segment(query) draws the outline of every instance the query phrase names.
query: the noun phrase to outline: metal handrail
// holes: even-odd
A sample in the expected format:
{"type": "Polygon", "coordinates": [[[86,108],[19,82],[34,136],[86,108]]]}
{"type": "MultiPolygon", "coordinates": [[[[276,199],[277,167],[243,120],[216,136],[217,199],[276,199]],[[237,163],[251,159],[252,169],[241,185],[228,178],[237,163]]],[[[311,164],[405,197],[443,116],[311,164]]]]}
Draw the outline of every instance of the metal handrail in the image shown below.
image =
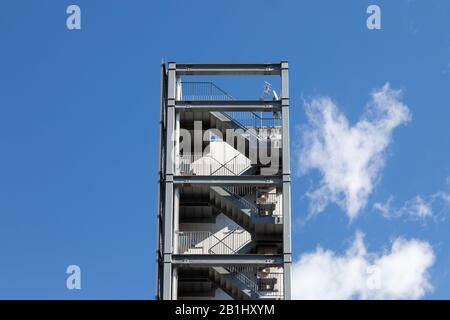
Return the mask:
{"type": "MultiPolygon", "coordinates": [[[[180,96],[182,100],[206,101],[225,100],[235,100],[235,98],[212,82],[200,82],[191,81],[180,83],[182,90],[180,96]],[[189,91],[186,95],[184,91],[189,91]]],[[[250,111],[251,112],[222,112],[227,118],[243,129],[257,138],[260,139],[259,135],[252,132],[249,128],[273,128],[280,127],[280,125],[275,125],[275,122],[281,120],[276,117],[263,117],[254,112],[250,111]],[[249,120],[253,125],[249,127],[236,118],[241,114],[248,114],[252,115],[252,119],[249,120]],[[263,122],[268,120],[273,122],[273,124],[269,126],[264,126],[263,122]],[[261,124],[257,125],[258,121],[261,124]]]]}
{"type": "MultiPolygon", "coordinates": [[[[189,99],[181,98],[187,100],[235,100],[235,98],[222,89],[212,82],[181,82],[182,92],[182,96],[186,96],[184,92],[186,88],[193,89],[189,87],[194,87],[195,89],[199,89],[209,91],[205,94],[202,94],[202,92],[198,95],[193,94],[189,92],[187,95],[189,99]],[[214,93],[212,92],[217,91],[214,93]]],[[[241,128],[247,132],[248,128],[237,120],[233,118],[229,112],[222,112],[222,114],[239,126],[241,128]]],[[[255,112],[251,112],[252,116],[256,116],[255,112]]]]}
{"type": "MultiPolygon", "coordinates": [[[[219,245],[217,244],[222,243],[223,243],[225,247],[229,249],[232,253],[235,253],[233,248],[232,248],[226,244],[226,243],[222,241],[227,238],[230,235],[228,235],[222,239],[217,238],[213,233],[212,236],[217,240],[219,241],[212,247],[219,245]]],[[[210,253],[212,253],[211,248],[207,251],[210,253]]]]}
{"type": "MultiPolygon", "coordinates": [[[[220,239],[213,233],[209,231],[181,231],[180,230],[179,235],[191,234],[195,236],[193,237],[188,237],[188,239],[192,241],[189,242],[189,246],[186,246],[187,250],[191,249],[191,248],[197,244],[210,238],[217,240],[217,242],[221,242],[221,239],[220,239]],[[205,237],[201,237],[201,235],[205,235],[207,236],[205,237]],[[200,241],[198,240],[201,239],[200,241]]],[[[224,243],[224,245],[230,249],[231,251],[234,250],[224,243]]],[[[182,237],[179,237],[180,240],[182,240],[182,237]]],[[[180,250],[180,252],[184,251],[184,250],[180,250]]],[[[184,249],[184,247],[180,248],[184,249]]]]}
{"type": "Polygon", "coordinates": [[[238,231],[246,232],[243,230],[238,228],[229,232],[225,237],[221,239],[212,232],[208,231],[179,231],[178,235],[179,235],[178,239],[179,251],[182,255],[185,252],[195,248],[197,245],[207,240],[210,246],[208,249],[208,254],[234,254],[236,253],[246,245],[251,242],[251,239],[246,240],[244,243],[240,244],[233,238],[231,238],[232,244],[227,243],[227,239],[233,235],[237,235],[238,231]],[[225,250],[225,253],[221,253],[213,248],[217,247],[220,245],[224,246],[225,250]],[[236,244],[236,241],[239,246],[234,249],[234,244],[236,244]]]}
{"type": "MultiPolygon", "coordinates": [[[[222,167],[220,167],[210,174],[213,175],[223,167],[227,169],[229,171],[236,175],[242,175],[240,174],[248,170],[249,168],[244,169],[236,173],[232,171],[227,167],[226,166],[231,162],[236,159],[240,156],[244,156],[242,154],[238,153],[231,159],[225,163],[220,166],[222,167]]],[[[251,166],[252,166],[251,162],[250,165],[251,166]]]]}
{"type": "MultiPolygon", "coordinates": [[[[203,82],[199,81],[182,81],[181,83],[182,91],[181,95],[182,99],[187,101],[194,100],[217,100],[214,98],[220,97],[220,100],[236,100],[234,97],[218,86],[215,83],[206,81],[203,82]],[[200,95],[187,94],[188,99],[184,99],[184,89],[188,86],[200,87],[203,86],[210,86],[211,92],[215,90],[219,94],[198,94],[200,95]]],[[[260,116],[252,111],[248,111],[254,115],[254,117],[260,120],[270,120],[274,118],[268,118],[260,116]]]]}
{"type": "Polygon", "coordinates": [[[220,100],[236,100],[232,96],[216,85],[212,82],[190,81],[186,82],[181,82],[182,93],[180,94],[182,100],[188,101],[192,101],[213,100],[211,101],[220,100]],[[190,88],[192,91],[198,91],[202,90],[205,92],[200,92],[200,94],[196,94],[189,91],[190,88]],[[187,88],[188,94],[185,94],[185,90],[187,88]],[[192,89],[193,86],[195,90],[192,89]]]}
{"type": "MultiPolygon", "coordinates": [[[[232,121],[239,127],[244,130],[244,132],[248,133],[254,137],[258,140],[261,138],[256,134],[251,131],[248,127],[241,123],[241,122],[231,115],[233,113],[231,112],[222,112],[222,114],[226,117],[231,121],[232,121]]],[[[254,114],[253,112],[250,113],[254,114]]]]}
{"type": "Polygon", "coordinates": [[[176,162],[178,163],[177,171],[183,171],[187,165],[189,171],[194,170],[192,169],[195,165],[193,163],[202,159],[210,159],[214,164],[210,163],[209,166],[203,163],[200,167],[202,172],[196,174],[202,175],[206,175],[210,176],[218,174],[221,175],[229,175],[236,176],[240,175],[252,167],[252,163],[242,154],[239,153],[231,159],[226,162],[227,163],[222,163],[214,157],[209,154],[203,155],[188,154],[179,156],[180,160],[176,162]],[[240,161],[240,157],[245,157],[244,161],[240,161]],[[221,172],[222,169],[226,172],[221,172]]]}
{"type": "Polygon", "coordinates": [[[253,291],[257,293],[258,293],[258,284],[248,277],[243,272],[235,271],[235,268],[237,267],[227,267],[226,269],[234,276],[248,287],[253,291]]]}
{"type": "Polygon", "coordinates": [[[256,213],[258,210],[258,209],[255,204],[254,204],[237,194],[236,194],[234,190],[228,186],[222,186],[222,188],[229,192],[235,199],[241,202],[244,206],[249,208],[251,210],[256,213]]]}
{"type": "Polygon", "coordinates": [[[256,199],[256,204],[274,203],[275,203],[278,201],[276,195],[277,197],[277,194],[272,192],[273,193],[268,192],[264,192],[263,195],[256,199]],[[263,197],[264,196],[264,199],[263,197]]]}
{"type": "MultiPolygon", "coordinates": [[[[245,231],[239,228],[236,228],[229,233],[223,238],[218,242],[216,244],[209,248],[209,253],[213,254],[217,254],[218,253],[214,252],[213,248],[223,243],[226,247],[230,249],[231,253],[234,254],[236,253],[246,245],[251,242],[251,239],[249,239],[244,243],[237,248],[238,249],[233,249],[234,246],[228,246],[225,242],[230,236],[235,235],[239,230],[241,233],[245,231]]],[[[234,238],[233,240],[232,239],[234,245],[234,238]]]]}
{"type": "Polygon", "coordinates": [[[207,231],[179,231],[178,234],[178,247],[180,253],[184,253],[183,252],[193,248],[198,244],[205,240],[211,236],[211,232],[207,231]],[[184,235],[189,235],[187,236],[184,235]]]}
{"type": "MultiPolygon", "coordinates": [[[[218,167],[220,168],[216,170],[212,173],[209,175],[212,175],[218,171],[219,169],[223,167],[223,164],[222,164],[215,158],[210,155],[209,156],[208,154],[204,156],[206,157],[213,160],[218,163],[221,167],[218,167]]],[[[228,168],[229,167],[224,167],[226,170],[233,174],[235,173],[228,168]]]]}
{"type": "Polygon", "coordinates": [[[283,297],[283,290],[275,290],[271,291],[265,290],[260,287],[260,283],[268,279],[275,279],[275,283],[279,285],[279,289],[281,289],[283,284],[283,272],[272,272],[266,273],[264,277],[258,277],[258,272],[257,268],[252,267],[240,266],[229,266],[225,268],[226,270],[250,289],[259,295],[262,296],[283,297]]]}
{"type": "MultiPolygon", "coordinates": [[[[236,193],[236,192],[233,188],[233,186],[222,186],[222,188],[229,192],[231,195],[245,207],[251,210],[252,213],[258,214],[259,210],[256,201],[253,203],[249,201],[240,195],[236,193]]],[[[277,209],[272,212],[271,216],[276,217],[282,217],[282,211],[278,209],[277,209]]],[[[270,199],[273,199],[272,195],[270,199]]],[[[276,201],[273,202],[276,204],[276,201]]]]}
{"type": "Polygon", "coordinates": [[[238,154],[236,155],[231,159],[225,163],[224,164],[220,164],[220,167],[216,169],[216,170],[211,173],[211,175],[213,175],[222,168],[225,168],[231,172],[233,172],[225,166],[227,165],[227,164],[238,157],[240,155],[238,154]]]}
{"type": "MultiPolygon", "coordinates": [[[[224,165],[221,163],[215,158],[207,154],[208,155],[200,155],[198,156],[199,158],[193,161],[196,161],[202,158],[207,158],[212,160],[218,164],[220,166],[224,165]]],[[[180,156],[181,160],[185,159],[185,157],[191,157],[196,155],[194,154],[190,154],[192,155],[184,155],[180,156]]],[[[229,171],[230,173],[234,175],[234,174],[229,168],[225,167],[225,169],[229,171]]],[[[180,162],[180,166],[182,165],[180,162]]],[[[214,172],[215,173],[217,170],[214,171],[214,172]]],[[[209,175],[213,175],[212,173],[209,175]]],[[[190,164],[192,164],[191,162],[190,164]]]]}
{"type": "Polygon", "coordinates": [[[256,191],[256,187],[255,186],[241,185],[232,185],[227,187],[232,190],[232,192],[241,197],[256,191]]]}

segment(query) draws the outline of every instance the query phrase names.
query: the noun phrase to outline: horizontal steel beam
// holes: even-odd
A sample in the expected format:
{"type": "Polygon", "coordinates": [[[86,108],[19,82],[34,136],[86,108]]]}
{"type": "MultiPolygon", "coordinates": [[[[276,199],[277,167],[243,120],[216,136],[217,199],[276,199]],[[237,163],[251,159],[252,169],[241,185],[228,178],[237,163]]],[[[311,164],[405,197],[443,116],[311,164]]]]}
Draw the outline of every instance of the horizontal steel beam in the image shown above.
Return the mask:
{"type": "Polygon", "coordinates": [[[175,108],[178,109],[183,109],[195,111],[264,111],[281,111],[281,100],[277,101],[249,100],[225,100],[223,101],[176,101],[175,108]]]}
{"type": "Polygon", "coordinates": [[[268,255],[246,254],[213,255],[206,254],[204,255],[183,255],[180,254],[176,255],[172,255],[172,264],[203,266],[213,266],[236,265],[252,265],[257,266],[278,265],[282,265],[283,261],[282,255],[268,255]]]}
{"type": "Polygon", "coordinates": [[[176,64],[176,71],[177,75],[281,75],[281,64],[176,64]]]}
{"type": "Polygon", "coordinates": [[[177,184],[191,184],[189,185],[197,184],[213,186],[232,185],[281,185],[283,181],[281,176],[246,176],[240,175],[242,176],[174,176],[174,183],[177,184]]]}

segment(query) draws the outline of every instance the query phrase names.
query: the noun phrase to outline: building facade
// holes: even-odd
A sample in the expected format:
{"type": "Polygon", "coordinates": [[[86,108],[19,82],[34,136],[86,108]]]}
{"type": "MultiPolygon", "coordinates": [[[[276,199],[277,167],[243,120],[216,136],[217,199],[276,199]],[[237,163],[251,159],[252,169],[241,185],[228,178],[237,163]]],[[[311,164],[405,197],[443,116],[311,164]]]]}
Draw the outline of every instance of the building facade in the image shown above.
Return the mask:
{"type": "Polygon", "coordinates": [[[157,299],[290,299],[291,283],[291,227],[290,192],[289,115],[288,63],[283,61],[275,64],[178,64],[174,62],[162,65],[161,82],[160,137],[160,152],[157,266],[157,299]],[[244,99],[238,98],[232,91],[246,92],[245,80],[259,78],[254,76],[261,76],[262,95],[244,99]],[[214,80],[228,81],[230,88],[219,86],[214,80]],[[279,84],[277,88],[269,82],[264,79],[272,79],[279,84]]]}

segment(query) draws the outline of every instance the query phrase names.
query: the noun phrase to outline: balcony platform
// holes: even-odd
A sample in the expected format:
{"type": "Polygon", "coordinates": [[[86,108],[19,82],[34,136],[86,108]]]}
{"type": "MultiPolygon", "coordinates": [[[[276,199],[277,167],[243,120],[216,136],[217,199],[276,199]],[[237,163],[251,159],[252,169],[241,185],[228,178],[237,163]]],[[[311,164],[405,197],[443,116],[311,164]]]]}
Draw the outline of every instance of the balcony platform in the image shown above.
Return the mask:
{"type": "Polygon", "coordinates": [[[281,176],[250,176],[252,175],[246,176],[197,176],[193,175],[189,176],[183,176],[173,176],[173,183],[178,184],[193,185],[200,184],[198,185],[212,186],[235,185],[244,185],[261,186],[278,185],[282,185],[283,181],[281,176]]]}
{"type": "Polygon", "coordinates": [[[233,265],[256,266],[260,266],[283,265],[283,255],[269,255],[247,254],[209,255],[195,254],[191,255],[183,254],[179,254],[177,255],[172,255],[172,263],[182,265],[209,266],[215,266],[219,265],[222,266],[233,265]]]}
{"type": "Polygon", "coordinates": [[[175,101],[175,108],[193,111],[220,111],[224,112],[229,111],[238,111],[243,112],[248,111],[277,112],[281,111],[281,100],[213,100],[209,101],[201,100],[182,100],[178,101],[175,101]]]}

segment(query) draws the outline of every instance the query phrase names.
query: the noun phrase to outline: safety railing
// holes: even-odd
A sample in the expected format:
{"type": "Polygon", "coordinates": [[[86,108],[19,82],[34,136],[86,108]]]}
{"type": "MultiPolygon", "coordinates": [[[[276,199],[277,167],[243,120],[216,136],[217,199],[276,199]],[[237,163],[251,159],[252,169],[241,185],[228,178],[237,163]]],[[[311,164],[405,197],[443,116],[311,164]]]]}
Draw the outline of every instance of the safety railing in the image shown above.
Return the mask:
{"type": "MultiPolygon", "coordinates": [[[[281,123],[282,125],[281,114],[278,112],[244,112],[234,111],[232,112],[222,112],[225,116],[231,120],[239,127],[247,131],[251,134],[255,134],[258,139],[279,139],[281,136],[281,123]]],[[[181,82],[178,88],[179,92],[177,94],[180,100],[191,101],[218,101],[235,100],[235,98],[219,87],[211,82],[181,82]]]]}
{"type": "Polygon", "coordinates": [[[243,207],[250,209],[252,213],[261,215],[261,211],[260,208],[263,203],[265,204],[272,203],[274,204],[274,208],[270,212],[270,214],[264,214],[276,217],[282,217],[282,212],[281,195],[277,194],[268,193],[264,202],[261,198],[256,199],[256,187],[246,186],[222,186],[222,188],[229,192],[235,199],[241,203],[243,207]],[[252,201],[245,198],[245,196],[250,194],[257,200],[252,201]]]}
{"type": "Polygon", "coordinates": [[[256,293],[261,297],[269,297],[277,299],[283,299],[283,272],[278,268],[259,268],[244,266],[230,266],[226,268],[229,273],[251,290],[256,293]],[[275,269],[277,271],[272,271],[271,269],[275,269]]]}
{"type": "Polygon", "coordinates": [[[226,187],[229,189],[229,192],[232,193],[237,196],[242,197],[243,197],[250,194],[256,194],[256,188],[255,186],[239,185],[231,185],[226,187]]]}
{"type": "Polygon", "coordinates": [[[226,112],[226,115],[236,122],[242,127],[249,129],[253,128],[257,130],[265,133],[268,137],[273,136],[280,133],[281,123],[281,118],[279,112],[254,112],[234,111],[226,112]]]}
{"type": "Polygon", "coordinates": [[[230,231],[214,233],[207,231],[180,231],[178,234],[178,251],[182,254],[214,254],[218,255],[223,254],[236,254],[246,245],[251,242],[251,234],[244,230],[238,228],[230,231]]]}
{"type": "Polygon", "coordinates": [[[227,234],[225,237],[220,239],[221,240],[209,248],[209,254],[234,254],[238,253],[241,249],[251,242],[251,237],[249,233],[242,229],[235,229],[227,234]]]}
{"type": "Polygon", "coordinates": [[[230,159],[222,162],[218,160],[210,154],[205,155],[187,154],[179,156],[179,158],[176,162],[177,170],[177,174],[184,175],[216,176],[237,176],[242,174],[246,171],[251,168],[251,160],[239,153],[230,159]]]}
{"type": "Polygon", "coordinates": [[[256,200],[256,205],[270,204],[274,203],[274,204],[278,202],[278,197],[276,193],[262,193],[256,200]]]}
{"type": "Polygon", "coordinates": [[[248,288],[256,293],[258,292],[258,287],[256,273],[256,268],[252,267],[240,266],[230,266],[225,268],[230,274],[243,283],[248,288]]]}
{"type": "Polygon", "coordinates": [[[189,253],[193,254],[197,253],[200,254],[204,253],[204,249],[202,245],[204,241],[212,236],[212,233],[208,231],[178,231],[178,252],[181,254],[189,253]]]}
{"type": "Polygon", "coordinates": [[[266,273],[258,272],[257,277],[258,293],[262,296],[278,297],[281,298],[283,297],[283,272],[270,272],[266,273]]]}
{"type": "Polygon", "coordinates": [[[281,199],[281,194],[273,193],[266,193],[261,196],[256,198],[255,204],[258,209],[258,213],[261,215],[267,216],[268,215],[276,217],[281,217],[282,215],[281,204],[282,206],[281,199]]]}
{"type": "Polygon", "coordinates": [[[236,194],[236,189],[231,186],[222,186],[222,188],[229,192],[233,197],[243,205],[243,207],[250,209],[253,212],[257,213],[258,211],[258,209],[256,205],[250,201],[241,196],[237,193],[236,194]]]}
{"type": "Polygon", "coordinates": [[[178,94],[181,100],[188,101],[215,101],[234,100],[234,98],[215,84],[211,82],[198,82],[191,81],[187,82],[181,82],[181,86],[177,87],[182,90],[178,94]]]}

